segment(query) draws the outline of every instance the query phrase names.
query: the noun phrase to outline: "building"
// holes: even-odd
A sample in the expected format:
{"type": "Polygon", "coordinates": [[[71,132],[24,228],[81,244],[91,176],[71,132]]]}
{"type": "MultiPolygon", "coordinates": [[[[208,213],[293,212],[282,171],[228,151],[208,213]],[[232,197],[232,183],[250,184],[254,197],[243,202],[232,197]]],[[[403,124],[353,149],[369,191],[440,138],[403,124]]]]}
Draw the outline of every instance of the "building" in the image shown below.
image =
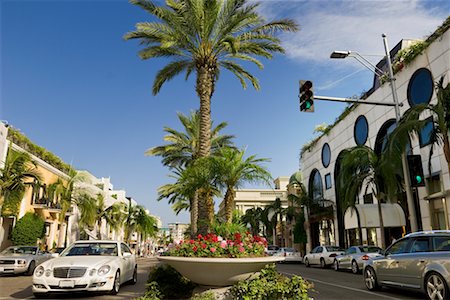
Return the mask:
{"type": "Polygon", "coordinates": [[[181,241],[185,239],[186,234],[190,228],[190,224],[174,223],[168,223],[169,234],[170,238],[174,243],[178,243],[181,241]]]}
{"type": "MultiPolygon", "coordinates": [[[[377,200],[371,193],[361,194],[356,205],[344,211],[342,201],[339,197],[336,181],[339,171],[343,151],[357,145],[366,145],[379,154],[383,151],[387,137],[396,126],[395,108],[386,106],[364,105],[351,105],[323,135],[303,147],[300,160],[304,177],[303,183],[306,187],[312,202],[311,206],[306,208],[308,235],[308,250],[320,244],[333,244],[343,246],[354,244],[381,244],[381,235],[377,208],[377,200]]],[[[382,210],[386,237],[398,237],[410,230],[410,217],[418,220],[418,229],[449,229],[449,208],[450,182],[448,166],[441,147],[436,147],[431,160],[431,169],[427,168],[430,151],[429,136],[430,127],[418,136],[410,140],[410,149],[408,154],[420,155],[426,178],[426,187],[414,188],[413,195],[414,210],[409,206],[405,198],[391,199],[382,205],[382,210]],[[415,211],[415,215],[410,215],[410,211],[415,211]]],[[[395,79],[401,114],[411,107],[420,103],[436,103],[435,82],[445,75],[444,86],[450,81],[450,17],[440,28],[423,43],[424,50],[407,65],[400,61],[395,65],[395,79]]],[[[367,101],[380,102],[393,102],[390,83],[383,83],[383,77],[375,76],[372,89],[364,96],[367,101]]],[[[406,51],[401,51],[415,42],[403,40],[391,50],[390,56],[405,55],[406,51]]],[[[386,61],[382,60],[376,65],[384,71],[387,66],[386,61]]],[[[431,116],[423,116],[424,119],[431,116]]]]}

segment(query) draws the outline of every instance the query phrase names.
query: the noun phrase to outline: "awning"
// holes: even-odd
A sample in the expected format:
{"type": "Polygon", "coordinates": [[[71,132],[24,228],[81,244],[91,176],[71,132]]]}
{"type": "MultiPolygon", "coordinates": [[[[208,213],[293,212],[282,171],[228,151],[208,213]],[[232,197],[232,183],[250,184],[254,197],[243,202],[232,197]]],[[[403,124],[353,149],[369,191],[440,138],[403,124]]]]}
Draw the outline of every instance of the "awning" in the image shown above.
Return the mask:
{"type": "MultiPolygon", "coordinates": [[[[361,228],[366,228],[379,227],[379,220],[378,209],[377,204],[359,204],[354,207],[350,207],[345,211],[344,219],[345,229],[351,229],[358,228],[358,217],[359,219],[361,228]]],[[[382,212],[384,227],[398,227],[406,225],[405,214],[403,210],[399,204],[392,204],[382,203],[382,212]]]]}

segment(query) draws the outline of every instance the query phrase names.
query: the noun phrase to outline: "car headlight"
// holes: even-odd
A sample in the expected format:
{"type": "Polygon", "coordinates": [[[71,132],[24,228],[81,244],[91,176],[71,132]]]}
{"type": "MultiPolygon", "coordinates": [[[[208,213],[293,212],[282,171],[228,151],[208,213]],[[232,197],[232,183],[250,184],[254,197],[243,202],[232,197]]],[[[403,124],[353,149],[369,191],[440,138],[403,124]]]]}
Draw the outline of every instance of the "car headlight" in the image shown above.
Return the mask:
{"type": "Polygon", "coordinates": [[[41,277],[44,273],[44,268],[41,266],[40,266],[35,269],[35,273],[34,273],[36,277],[41,277]]]}
{"type": "Polygon", "coordinates": [[[17,263],[20,265],[25,265],[27,261],[25,260],[20,259],[16,261],[18,262],[17,263]]]}
{"type": "Polygon", "coordinates": [[[112,268],[108,265],[103,265],[105,266],[100,267],[98,270],[97,274],[101,276],[106,275],[111,269],[112,268]]]}

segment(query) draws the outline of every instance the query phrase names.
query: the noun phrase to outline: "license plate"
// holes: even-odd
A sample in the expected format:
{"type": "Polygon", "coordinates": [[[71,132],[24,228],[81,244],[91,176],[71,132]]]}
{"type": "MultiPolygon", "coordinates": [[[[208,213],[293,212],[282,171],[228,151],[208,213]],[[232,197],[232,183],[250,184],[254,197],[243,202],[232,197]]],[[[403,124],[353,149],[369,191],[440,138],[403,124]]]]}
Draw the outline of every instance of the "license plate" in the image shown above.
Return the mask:
{"type": "Polygon", "coordinates": [[[61,280],[59,284],[59,287],[64,288],[73,288],[74,286],[74,281],[72,280],[61,280]]]}
{"type": "Polygon", "coordinates": [[[0,272],[4,272],[4,267],[0,267],[0,272]]]}

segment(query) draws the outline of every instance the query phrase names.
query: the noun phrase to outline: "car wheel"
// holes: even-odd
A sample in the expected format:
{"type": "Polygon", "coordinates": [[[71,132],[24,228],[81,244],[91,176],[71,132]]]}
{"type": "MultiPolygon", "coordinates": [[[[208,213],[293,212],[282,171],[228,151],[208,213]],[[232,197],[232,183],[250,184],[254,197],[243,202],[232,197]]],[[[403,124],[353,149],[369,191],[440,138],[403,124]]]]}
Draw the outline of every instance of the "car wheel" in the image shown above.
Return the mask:
{"type": "Polygon", "coordinates": [[[380,287],[377,281],[376,273],[372,267],[366,267],[364,271],[364,281],[367,289],[371,291],[378,290],[380,289],[380,287]]]}
{"type": "Polygon", "coordinates": [[[310,267],[310,264],[308,258],[306,258],[305,261],[305,265],[306,267],[310,267]]]}
{"type": "Polygon", "coordinates": [[[351,265],[351,269],[353,274],[358,274],[359,272],[359,268],[357,262],[354,260],[353,260],[351,265]]]}
{"type": "Polygon", "coordinates": [[[339,262],[336,260],[334,260],[334,269],[335,271],[339,271],[339,262]]]}
{"type": "Polygon", "coordinates": [[[113,286],[110,292],[110,294],[115,295],[119,292],[120,286],[120,271],[118,270],[115,275],[113,286]]]}
{"type": "Polygon", "coordinates": [[[322,268],[326,268],[326,264],[324,259],[322,257],[320,260],[320,267],[322,268]]]}
{"type": "Polygon", "coordinates": [[[34,274],[33,273],[36,267],[36,265],[35,261],[31,261],[28,268],[26,272],[26,275],[30,276],[34,274]]]}
{"type": "Polygon", "coordinates": [[[132,279],[131,282],[133,285],[137,283],[137,266],[135,266],[132,279]]]}
{"type": "Polygon", "coordinates": [[[448,289],[445,282],[443,278],[440,274],[434,272],[429,274],[426,278],[425,284],[427,295],[430,300],[441,299],[448,299],[448,289]]]}

